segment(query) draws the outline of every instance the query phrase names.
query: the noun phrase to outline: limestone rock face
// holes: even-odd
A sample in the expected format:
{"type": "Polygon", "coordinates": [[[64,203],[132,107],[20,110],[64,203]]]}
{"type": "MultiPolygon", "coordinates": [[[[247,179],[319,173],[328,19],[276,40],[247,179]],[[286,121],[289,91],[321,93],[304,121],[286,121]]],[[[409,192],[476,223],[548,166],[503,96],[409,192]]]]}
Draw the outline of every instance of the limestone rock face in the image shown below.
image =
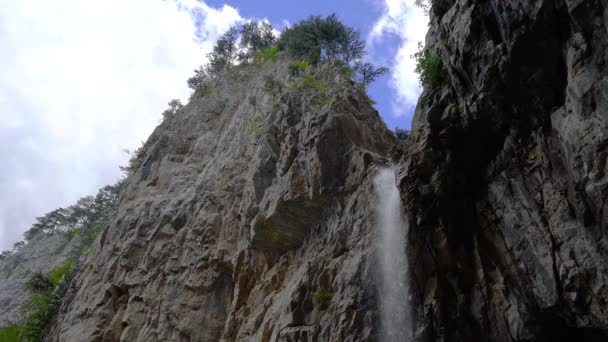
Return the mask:
{"type": "Polygon", "coordinates": [[[432,11],[427,46],[436,46],[443,60],[448,81],[445,86],[424,92],[417,107],[407,156],[401,164],[400,187],[410,226],[409,247],[417,325],[417,338],[422,341],[608,341],[608,174],[608,3],[604,0],[436,0],[432,11]]]}
{"type": "Polygon", "coordinates": [[[35,272],[45,273],[55,268],[63,265],[81,245],[78,237],[70,239],[63,234],[55,234],[51,235],[39,234],[13,254],[0,261],[0,323],[9,322],[18,322],[21,318],[21,305],[31,296],[23,286],[35,272]]]}
{"type": "Polygon", "coordinates": [[[237,66],[218,79],[213,86],[161,123],[146,142],[122,193],[116,216],[94,243],[88,258],[74,280],[47,341],[310,341],[371,341],[376,331],[373,254],[374,214],[373,176],[378,165],[386,163],[396,144],[395,136],[387,129],[361,89],[331,67],[316,71],[330,90],[324,95],[302,86],[288,72],[289,61],[280,58],[262,65],[237,66]]]}

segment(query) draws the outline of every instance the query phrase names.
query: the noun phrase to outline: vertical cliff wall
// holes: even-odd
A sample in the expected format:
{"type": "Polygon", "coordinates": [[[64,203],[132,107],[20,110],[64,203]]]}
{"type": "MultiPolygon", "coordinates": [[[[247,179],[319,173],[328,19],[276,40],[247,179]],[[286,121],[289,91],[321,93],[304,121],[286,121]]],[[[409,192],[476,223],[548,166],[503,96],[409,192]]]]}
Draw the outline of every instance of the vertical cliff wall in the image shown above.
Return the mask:
{"type": "Polygon", "coordinates": [[[607,212],[608,182],[607,168],[608,148],[608,9],[606,0],[434,0],[426,45],[436,49],[443,61],[448,82],[437,89],[425,89],[416,110],[408,154],[401,165],[400,186],[410,225],[409,248],[419,339],[433,341],[608,341],[608,267],[607,212]]]}
{"type": "Polygon", "coordinates": [[[48,341],[304,341],[310,338],[327,341],[369,341],[376,333],[373,253],[371,241],[374,233],[373,179],[376,166],[387,162],[396,145],[395,137],[386,128],[363,91],[335,68],[327,66],[312,71],[315,80],[289,76],[289,61],[279,57],[262,65],[244,65],[233,67],[212,86],[162,122],[145,144],[126,183],[115,218],[97,240],[72,285],[48,341]]]}

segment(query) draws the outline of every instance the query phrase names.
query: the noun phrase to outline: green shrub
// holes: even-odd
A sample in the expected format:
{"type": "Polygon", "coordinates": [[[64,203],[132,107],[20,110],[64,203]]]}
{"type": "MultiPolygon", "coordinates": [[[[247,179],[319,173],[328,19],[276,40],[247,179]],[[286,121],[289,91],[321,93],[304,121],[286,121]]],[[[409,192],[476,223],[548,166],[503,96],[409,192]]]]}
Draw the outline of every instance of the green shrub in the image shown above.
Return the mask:
{"type": "Polygon", "coordinates": [[[53,234],[60,233],[73,237],[78,235],[82,237],[79,246],[73,250],[71,257],[62,265],[53,269],[46,274],[34,273],[24,285],[31,297],[21,305],[22,321],[5,325],[0,327],[0,342],[11,341],[29,342],[42,341],[60,307],[62,299],[67,291],[73,275],[72,268],[75,260],[82,255],[95,238],[98,232],[106,225],[118,202],[118,196],[124,184],[123,179],[114,185],[101,188],[95,197],[89,196],[82,198],[73,206],[57,209],[37,219],[37,221],[25,235],[26,239],[32,239],[38,234],[53,234]]]}
{"type": "Polygon", "coordinates": [[[278,47],[273,47],[266,49],[262,50],[255,53],[254,62],[259,64],[273,59],[277,56],[280,51],[278,47]]]}
{"type": "Polygon", "coordinates": [[[195,71],[195,75],[188,80],[188,86],[194,90],[192,96],[199,96],[209,89],[211,82],[217,78],[222,70],[230,70],[235,67],[234,63],[237,59],[243,66],[252,61],[259,64],[277,57],[280,51],[285,51],[285,54],[301,61],[289,66],[291,76],[298,76],[308,69],[308,64],[315,65],[327,62],[339,62],[343,65],[342,70],[344,75],[366,85],[389,70],[383,67],[377,68],[371,64],[362,62],[366,53],[365,44],[357,30],[342,23],[334,13],[326,17],[316,16],[311,16],[284,30],[278,39],[274,38],[272,26],[268,23],[246,22],[239,31],[236,27],[232,28],[218,40],[209,56],[209,62],[195,71]],[[239,40],[241,45],[236,46],[239,40]]]}
{"type": "Polygon", "coordinates": [[[274,96],[282,92],[283,87],[283,83],[280,81],[269,75],[264,76],[264,91],[273,95],[274,96]]]}
{"type": "Polygon", "coordinates": [[[371,83],[381,76],[387,73],[389,69],[385,67],[381,67],[377,68],[370,63],[356,63],[353,69],[352,69],[355,74],[356,78],[364,88],[371,83]]]}
{"type": "Polygon", "coordinates": [[[311,16],[297,23],[291,27],[283,31],[278,41],[279,46],[294,57],[304,59],[313,64],[338,59],[343,61],[348,64],[362,58],[365,54],[364,43],[360,37],[360,33],[354,29],[342,23],[335,14],[323,18],[319,16],[311,16]]]}
{"type": "Polygon", "coordinates": [[[336,60],[335,62],[334,60],[334,66],[338,69],[341,74],[349,78],[351,78],[355,75],[355,71],[354,68],[340,60],[336,60]]]}
{"type": "MultiPolygon", "coordinates": [[[[96,235],[106,222],[118,203],[118,196],[124,184],[123,179],[115,184],[106,186],[100,189],[95,196],[87,196],[78,200],[76,204],[65,208],[60,208],[52,211],[41,217],[36,218],[36,221],[29,230],[24,233],[25,240],[30,240],[39,234],[48,234],[63,233],[71,237],[88,233],[96,235]]],[[[138,150],[132,158],[134,163],[141,159],[143,153],[138,150]]]]}
{"type": "Polygon", "coordinates": [[[250,95],[248,98],[248,102],[252,107],[256,108],[257,104],[257,97],[254,95],[250,95]]]}
{"type": "Polygon", "coordinates": [[[419,74],[420,83],[425,87],[432,89],[436,89],[447,83],[446,72],[443,66],[443,62],[440,56],[429,49],[424,49],[421,42],[418,43],[418,52],[412,56],[416,62],[416,67],[415,72],[419,74]]]}
{"type": "Polygon", "coordinates": [[[73,261],[69,260],[62,265],[53,269],[46,275],[39,273],[35,273],[26,283],[26,287],[32,296],[22,305],[21,310],[24,320],[19,326],[20,335],[24,341],[42,341],[56,314],[61,304],[62,299],[67,291],[69,283],[71,280],[73,261]]]}
{"type": "Polygon", "coordinates": [[[169,108],[165,110],[162,114],[164,118],[170,117],[175,115],[184,107],[179,99],[172,99],[168,104],[169,108]]]}
{"type": "Polygon", "coordinates": [[[255,21],[250,21],[243,24],[240,30],[240,49],[241,51],[238,56],[239,60],[246,63],[249,62],[256,57],[256,52],[271,48],[274,44],[276,40],[273,33],[273,26],[267,22],[259,23],[255,21]]]}
{"type": "Polygon", "coordinates": [[[53,290],[55,286],[52,280],[48,277],[39,272],[35,272],[25,284],[25,288],[32,293],[47,293],[53,290]]]}
{"type": "Polygon", "coordinates": [[[295,76],[299,76],[300,74],[308,69],[309,65],[310,64],[306,61],[299,61],[301,62],[296,62],[289,65],[289,70],[291,75],[295,77],[295,76]]]}
{"type": "Polygon", "coordinates": [[[21,327],[19,325],[15,324],[9,324],[0,328],[0,341],[5,342],[20,342],[21,340],[19,337],[21,331],[21,327]]]}
{"type": "Polygon", "coordinates": [[[307,90],[312,90],[320,92],[325,92],[329,89],[327,85],[324,81],[316,79],[314,74],[312,73],[308,73],[306,74],[305,74],[302,82],[300,86],[302,89],[307,90]]]}
{"type": "Polygon", "coordinates": [[[52,294],[36,294],[23,304],[22,309],[22,314],[26,317],[21,326],[22,327],[21,336],[25,338],[28,341],[40,341],[43,339],[45,331],[52,319],[53,315],[50,308],[52,294]]]}
{"type": "Polygon", "coordinates": [[[324,288],[322,288],[312,293],[313,297],[317,299],[321,310],[329,311],[330,309],[332,300],[335,293],[335,292],[332,291],[324,288]]]}
{"type": "Polygon", "coordinates": [[[73,264],[73,260],[69,259],[69,260],[65,262],[62,266],[57,267],[51,270],[48,275],[48,278],[52,283],[54,287],[57,287],[60,282],[64,276],[65,275],[72,269],[73,264]]]}

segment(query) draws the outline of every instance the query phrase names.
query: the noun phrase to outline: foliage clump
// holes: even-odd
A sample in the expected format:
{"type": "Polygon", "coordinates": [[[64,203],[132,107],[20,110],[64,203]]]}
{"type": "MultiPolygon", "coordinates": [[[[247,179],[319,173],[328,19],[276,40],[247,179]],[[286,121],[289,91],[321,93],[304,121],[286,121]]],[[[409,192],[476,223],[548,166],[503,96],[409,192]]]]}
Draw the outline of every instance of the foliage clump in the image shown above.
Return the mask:
{"type": "Polygon", "coordinates": [[[418,51],[411,57],[415,59],[416,65],[415,72],[419,74],[420,83],[425,87],[432,89],[436,89],[447,83],[447,80],[445,68],[443,66],[442,58],[435,52],[430,49],[425,49],[420,41],[418,44],[418,51]]]}
{"type": "Polygon", "coordinates": [[[195,95],[199,95],[205,91],[211,81],[222,71],[230,68],[233,64],[238,56],[238,51],[237,40],[239,32],[236,27],[232,27],[218,40],[213,48],[212,52],[208,54],[209,61],[206,65],[202,66],[195,70],[195,75],[187,81],[188,86],[193,90],[195,95]]]}
{"type": "Polygon", "coordinates": [[[165,110],[162,114],[164,118],[170,117],[175,115],[184,107],[179,99],[172,99],[168,104],[169,108],[165,110]]]}
{"type": "MultiPolygon", "coordinates": [[[[276,39],[274,35],[272,25],[265,21],[261,23],[254,21],[250,21],[242,25],[240,31],[240,51],[238,57],[239,61],[244,62],[251,62],[256,55],[257,52],[272,49],[276,39]]],[[[275,54],[279,51],[277,48],[275,54]]]]}
{"type": "Polygon", "coordinates": [[[319,302],[319,306],[321,310],[329,311],[331,307],[331,303],[334,295],[336,293],[328,289],[322,288],[321,288],[316,291],[312,293],[313,297],[319,302]]]}
{"type": "Polygon", "coordinates": [[[30,229],[24,233],[25,240],[29,241],[39,234],[49,234],[62,233],[72,237],[77,235],[81,235],[87,240],[92,240],[97,234],[97,233],[109,219],[109,216],[116,206],[118,201],[118,196],[124,182],[120,180],[117,184],[106,186],[100,189],[96,196],[87,196],[78,200],[76,204],[65,208],[60,208],[52,211],[37,219],[30,229]]]}
{"type": "Polygon", "coordinates": [[[266,22],[258,23],[253,21],[243,24],[240,28],[232,27],[217,41],[212,51],[208,56],[209,62],[195,70],[195,75],[188,80],[188,85],[193,91],[193,96],[205,95],[210,84],[223,72],[232,68],[236,63],[245,64],[252,63],[258,65],[275,58],[283,52],[292,58],[300,60],[289,67],[292,76],[296,76],[304,72],[311,66],[317,66],[323,63],[330,62],[340,63],[348,76],[353,78],[365,87],[387,72],[388,68],[375,66],[364,61],[365,53],[365,44],[358,31],[340,22],[337,16],[333,14],[324,18],[320,16],[312,16],[283,31],[278,38],[273,35],[274,30],[270,24],[266,22]]]}
{"type": "Polygon", "coordinates": [[[301,61],[290,64],[289,67],[290,75],[294,77],[300,76],[299,75],[303,72],[304,72],[308,69],[309,65],[310,64],[306,61],[301,61]]]}
{"type": "Polygon", "coordinates": [[[19,336],[20,332],[21,332],[21,328],[19,325],[11,323],[4,326],[0,327],[0,341],[5,342],[20,342],[21,340],[19,336]]]}
{"type": "Polygon", "coordinates": [[[259,51],[255,53],[254,61],[259,64],[266,62],[273,59],[278,55],[279,51],[280,51],[278,47],[273,47],[265,49],[259,51]]]}
{"type": "Polygon", "coordinates": [[[357,30],[342,23],[335,14],[323,18],[319,16],[312,16],[283,31],[278,41],[278,46],[292,56],[306,61],[313,65],[325,62],[339,61],[348,67],[352,69],[355,79],[365,86],[372,82],[389,70],[384,67],[377,68],[370,63],[362,62],[365,55],[365,44],[357,30]]]}
{"type": "Polygon", "coordinates": [[[270,75],[266,75],[264,78],[264,88],[263,86],[264,91],[272,95],[273,97],[281,93],[283,89],[283,83],[270,75]]]}
{"type": "MultiPolygon", "coordinates": [[[[14,322],[0,326],[0,341],[32,342],[37,341],[42,341],[50,326],[61,304],[73,276],[76,261],[90,245],[100,230],[109,222],[110,218],[118,203],[119,194],[125,182],[121,180],[115,184],[103,187],[99,191],[96,196],[89,196],[81,198],[76,204],[65,208],[60,208],[38,218],[36,223],[23,235],[27,242],[42,234],[64,234],[69,237],[80,236],[79,246],[63,264],[45,273],[37,272],[32,275],[25,284],[25,288],[30,295],[29,299],[22,304],[21,311],[23,318],[20,322],[14,322]]],[[[15,245],[19,248],[24,245],[24,241],[15,245]]]]}
{"type": "Polygon", "coordinates": [[[73,261],[70,259],[62,265],[52,270],[47,274],[38,272],[33,274],[25,285],[30,297],[21,307],[21,313],[24,317],[22,321],[18,323],[10,323],[0,327],[0,341],[21,342],[27,342],[42,341],[60,307],[62,299],[66,293],[70,282],[73,276],[73,261]]]}

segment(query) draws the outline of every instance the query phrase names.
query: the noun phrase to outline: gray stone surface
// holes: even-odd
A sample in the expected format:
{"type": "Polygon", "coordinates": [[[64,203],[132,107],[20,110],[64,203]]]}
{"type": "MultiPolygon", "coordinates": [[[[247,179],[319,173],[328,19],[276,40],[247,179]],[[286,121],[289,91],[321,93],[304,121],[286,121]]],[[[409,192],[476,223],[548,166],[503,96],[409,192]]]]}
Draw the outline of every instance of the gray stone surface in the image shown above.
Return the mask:
{"type": "Polygon", "coordinates": [[[223,77],[203,96],[194,99],[179,112],[159,125],[144,145],[144,153],[127,181],[116,216],[94,243],[89,257],[74,281],[47,341],[309,341],[372,341],[376,330],[373,255],[371,240],[374,234],[373,177],[376,166],[385,163],[397,143],[363,92],[349,80],[330,68],[318,71],[329,86],[328,98],[320,98],[309,91],[300,92],[289,84],[288,61],[280,59],[260,66],[236,67],[223,77]],[[272,95],[264,90],[264,77],[270,75],[284,83],[283,92],[272,95]],[[321,289],[331,294],[328,307],[318,294],[321,289]]]}
{"type": "Polygon", "coordinates": [[[407,158],[401,163],[400,186],[410,225],[409,247],[417,325],[417,339],[424,341],[608,341],[608,253],[606,200],[608,196],[607,160],[608,154],[608,60],[607,2],[602,0],[525,0],[502,1],[451,0],[442,2],[441,10],[433,11],[427,44],[438,48],[449,76],[449,83],[437,90],[425,90],[416,110],[407,158]]]}

